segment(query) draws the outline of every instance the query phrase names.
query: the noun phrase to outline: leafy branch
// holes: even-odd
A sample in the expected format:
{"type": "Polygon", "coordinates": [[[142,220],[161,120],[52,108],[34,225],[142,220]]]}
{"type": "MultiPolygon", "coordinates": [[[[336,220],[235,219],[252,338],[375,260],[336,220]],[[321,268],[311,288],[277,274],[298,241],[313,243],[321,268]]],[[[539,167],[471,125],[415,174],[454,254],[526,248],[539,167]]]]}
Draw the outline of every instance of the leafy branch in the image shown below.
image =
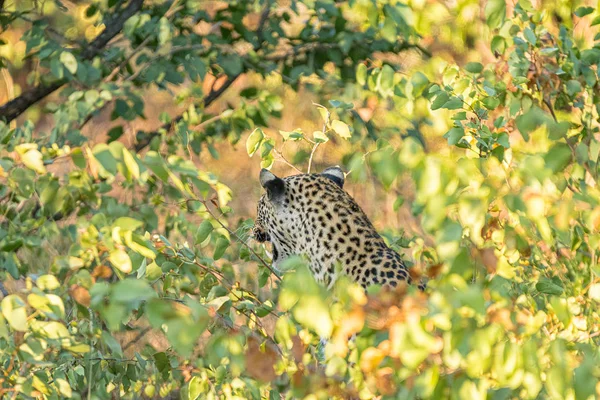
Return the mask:
{"type": "MultiPolygon", "coordinates": [[[[106,46],[123,28],[125,22],[142,8],[144,0],[131,0],[128,5],[121,12],[111,16],[107,22],[104,30],[87,46],[81,50],[81,59],[89,61],[101,53],[106,46]]],[[[61,78],[49,83],[43,83],[26,91],[18,97],[9,101],[0,107],[0,119],[4,119],[7,124],[26,111],[29,107],[43,99],[57,90],[69,81],[65,78],[61,78]]]]}

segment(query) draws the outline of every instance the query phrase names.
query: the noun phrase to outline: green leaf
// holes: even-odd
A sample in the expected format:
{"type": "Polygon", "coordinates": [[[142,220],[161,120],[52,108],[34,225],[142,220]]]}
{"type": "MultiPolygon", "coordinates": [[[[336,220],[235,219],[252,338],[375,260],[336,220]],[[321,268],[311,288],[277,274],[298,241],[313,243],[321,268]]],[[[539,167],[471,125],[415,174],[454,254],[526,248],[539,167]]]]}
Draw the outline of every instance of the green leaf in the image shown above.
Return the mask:
{"type": "Polygon", "coordinates": [[[459,127],[454,127],[443,136],[448,140],[448,144],[451,145],[456,145],[464,136],[464,129],[459,127]]]}
{"type": "Polygon", "coordinates": [[[494,36],[491,42],[491,49],[493,53],[498,53],[498,55],[502,55],[505,51],[507,46],[506,41],[502,36],[494,36]]]}
{"type": "Polygon", "coordinates": [[[509,136],[508,135],[506,132],[502,132],[502,133],[498,135],[497,142],[503,147],[507,149],[510,148],[509,136]]]}
{"type": "Polygon", "coordinates": [[[113,285],[111,299],[114,301],[122,303],[134,303],[139,301],[143,301],[151,299],[157,296],[156,292],[150,287],[149,283],[143,280],[129,278],[124,280],[120,281],[113,285]]]}
{"type": "Polygon", "coordinates": [[[265,136],[261,128],[256,128],[248,137],[246,143],[246,149],[249,156],[252,157],[259,148],[265,136]]]}
{"type": "Polygon", "coordinates": [[[456,96],[452,96],[442,107],[449,110],[462,109],[464,104],[462,99],[456,96]]]}
{"type": "Polygon", "coordinates": [[[220,259],[224,254],[230,243],[228,239],[222,236],[217,239],[214,252],[213,259],[216,260],[220,259]]]}
{"type": "Polygon", "coordinates": [[[590,144],[590,150],[589,159],[594,162],[597,162],[599,158],[600,154],[600,142],[598,141],[592,141],[590,144]]]}
{"type": "Polygon", "coordinates": [[[200,225],[197,230],[194,237],[196,246],[197,245],[202,244],[208,237],[213,230],[214,229],[212,225],[209,220],[204,220],[200,225]]]}
{"type": "Polygon", "coordinates": [[[93,89],[91,90],[86,91],[84,97],[87,103],[91,105],[94,105],[98,99],[99,98],[99,94],[98,90],[93,89]]]}
{"type": "Polygon", "coordinates": [[[363,86],[366,84],[367,76],[367,67],[364,63],[360,63],[357,67],[356,72],[356,80],[359,85],[363,86]]]}
{"type": "Polygon", "coordinates": [[[533,46],[535,46],[537,42],[537,38],[534,33],[533,30],[528,27],[526,27],[523,32],[525,39],[533,46]]]}
{"type": "Polygon", "coordinates": [[[243,62],[241,57],[237,55],[233,54],[227,54],[229,55],[218,56],[219,64],[223,69],[227,75],[231,76],[235,76],[243,72],[243,62]]]}
{"type": "Polygon", "coordinates": [[[477,74],[481,72],[483,70],[483,66],[481,63],[477,62],[470,62],[466,64],[465,69],[467,71],[471,73],[477,74]]]}
{"type": "Polygon", "coordinates": [[[13,330],[25,332],[27,329],[27,312],[25,302],[17,295],[12,294],[5,297],[0,304],[2,310],[2,314],[13,330]]]}
{"type": "Polygon", "coordinates": [[[158,39],[159,45],[163,45],[169,41],[171,37],[171,29],[169,21],[166,17],[165,18],[164,16],[160,18],[158,26],[158,39]]]}
{"type": "Polygon", "coordinates": [[[536,284],[536,290],[541,293],[553,295],[561,295],[564,291],[562,287],[558,285],[553,281],[547,278],[542,277],[536,284]]]}
{"type": "Polygon", "coordinates": [[[120,217],[113,223],[113,227],[118,227],[123,230],[126,230],[133,231],[143,226],[144,224],[143,222],[130,217],[120,217]]]}
{"type": "Polygon", "coordinates": [[[449,96],[447,92],[442,91],[438,94],[433,102],[432,102],[431,106],[431,110],[436,110],[442,108],[447,101],[448,103],[449,97],[449,96]]]}
{"type": "Polygon", "coordinates": [[[240,96],[246,98],[251,99],[256,98],[259,92],[257,88],[255,87],[249,87],[244,89],[240,92],[240,96]]]}
{"type": "Polygon", "coordinates": [[[391,17],[386,17],[384,21],[383,26],[379,31],[383,39],[387,41],[392,43],[396,42],[398,34],[395,22],[393,20],[391,17]]]}
{"type": "Polygon", "coordinates": [[[198,376],[194,376],[190,381],[188,387],[188,400],[195,400],[199,399],[200,395],[204,393],[206,388],[207,384],[203,383],[202,379],[198,376]]]}
{"type": "Polygon", "coordinates": [[[169,176],[169,172],[162,157],[155,151],[148,151],[144,158],[144,164],[157,176],[164,182],[168,181],[169,176]]]}
{"type": "Polygon", "coordinates": [[[596,10],[592,7],[578,7],[574,12],[574,13],[576,16],[581,18],[586,16],[594,12],[596,10]]]}
{"type": "Polygon", "coordinates": [[[108,332],[103,330],[101,335],[103,343],[108,346],[112,353],[118,355],[118,356],[122,356],[123,352],[120,343],[108,332]]]}
{"type": "Polygon", "coordinates": [[[293,255],[278,263],[278,269],[282,272],[286,272],[298,269],[302,267],[306,267],[307,263],[301,256],[293,255]]]}
{"type": "Polygon", "coordinates": [[[498,98],[489,96],[483,99],[482,102],[485,107],[490,110],[493,110],[500,105],[500,101],[498,98]]]}
{"type": "Polygon", "coordinates": [[[354,108],[354,105],[351,103],[347,103],[342,101],[336,100],[329,100],[329,103],[335,108],[341,109],[344,110],[348,110],[354,108]]]}
{"type": "Polygon", "coordinates": [[[424,91],[430,83],[426,75],[419,71],[416,71],[411,77],[411,83],[413,88],[412,91],[412,95],[416,98],[422,95],[424,91]]]}
{"type": "Polygon", "coordinates": [[[563,143],[558,143],[550,149],[544,157],[546,167],[551,169],[555,173],[564,170],[565,168],[570,162],[572,158],[572,154],[570,149],[568,145],[563,143]]]}
{"type": "Polygon", "coordinates": [[[344,139],[347,139],[351,137],[351,134],[349,128],[347,124],[339,120],[334,120],[330,123],[332,128],[336,133],[337,134],[344,139]]]}
{"type": "Polygon", "coordinates": [[[231,303],[231,299],[228,295],[224,295],[213,299],[207,303],[206,302],[206,307],[212,308],[216,311],[217,311],[223,308],[223,306],[227,303],[228,307],[231,303]]]}
{"type": "Polygon", "coordinates": [[[579,81],[575,80],[569,80],[566,84],[567,92],[570,96],[574,96],[576,94],[580,93],[582,89],[582,87],[579,81]]]}
{"type": "Polygon", "coordinates": [[[543,113],[543,111],[536,107],[532,107],[529,111],[523,114],[516,117],[515,122],[518,129],[525,141],[528,141],[530,136],[529,134],[540,127],[540,126],[549,122],[550,120],[548,116],[543,113]]]}
{"type": "Polygon", "coordinates": [[[92,4],[87,7],[86,12],[85,14],[87,18],[90,18],[94,16],[97,12],[97,6],[94,4],[92,4]]]}
{"type": "Polygon", "coordinates": [[[304,137],[302,131],[299,129],[292,131],[287,131],[279,130],[279,134],[283,137],[284,141],[291,140],[297,141],[302,139],[304,137]]]}
{"type": "Polygon", "coordinates": [[[380,76],[380,88],[385,92],[390,92],[393,90],[394,76],[395,72],[393,68],[389,65],[385,64],[382,69],[380,76]]]}
{"type": "Polygon", "coordinates": [[[108,135],[108,139],[107,143],[110,143],[117,140],[122,136],[124,132],[123,127],[119,125],[114,127],[109,130],[108,135]]]}
{"type": "Polygon", "coordinates": [[[104,170],[109,174],[113,176],[117,174],[118,170],[117,166],[117,162],[114,156],[110,150],[110,147],[104,143],[100,143],[94,147],[92,152],[94,157],[99,163],[104,170]]]}
{"type": "Polygon", "coordinates": [[[63,51],[60,56],[60,61],[64,66],[71,74],[75,74],[76,73],[78,68],[78,64],[76,59],[74,55],[70,52],[66,51],[63,51]]]}
{"type": "Polygon", "coordinates": [[[83,169],[86,167],[87,163],[85,157],[81,148],[76,148],[72,150],[71,154],[71,158],[73,162],[78,168],[83,169]]]}
{"type": "Polygon", "coordinates": [[[485,8],[485,12],[486,22],[489,27],[493,29],[497,28],[504,22],[506,15],[506,4],[505,0],[488,0],[485,8]]]}
{"type": "Polygon", "coordinates": [[[317,130],[313,132],[313,138],[315,141],[316,142],[321,143],[325,143],[330,140],[329,139],[328,136],[321,131],[319,130],[317,130]]]}

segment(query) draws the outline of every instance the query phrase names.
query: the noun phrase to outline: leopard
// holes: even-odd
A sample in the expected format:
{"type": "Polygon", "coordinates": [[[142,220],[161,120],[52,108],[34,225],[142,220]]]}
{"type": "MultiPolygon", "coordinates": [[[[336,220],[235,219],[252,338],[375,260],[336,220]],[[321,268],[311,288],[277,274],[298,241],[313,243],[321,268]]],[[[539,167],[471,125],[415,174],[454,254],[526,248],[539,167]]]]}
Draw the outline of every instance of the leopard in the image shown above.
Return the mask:
{"type": "MultiPolygon", "coordinates": [[[[281,273],[281,263],[292,255],[308,257],[310,271],[317,282],[330,289],[343,274],[364,288],[375,285],[391,288],[415,283],[410,270],[400,254],[388,246],[357,202],[344,190],[345,174],[338,165],[324,169],[321,173],[302,173],[281,178],[264,168],[260,172],[259,180],[264,192],[258,201],[257,214],[251,236],[259,243],[270,242],[272,247],[272,268],[281,273]]],[[[424,291],[425,283],[419,279],[418,288],[424,291]]]]}

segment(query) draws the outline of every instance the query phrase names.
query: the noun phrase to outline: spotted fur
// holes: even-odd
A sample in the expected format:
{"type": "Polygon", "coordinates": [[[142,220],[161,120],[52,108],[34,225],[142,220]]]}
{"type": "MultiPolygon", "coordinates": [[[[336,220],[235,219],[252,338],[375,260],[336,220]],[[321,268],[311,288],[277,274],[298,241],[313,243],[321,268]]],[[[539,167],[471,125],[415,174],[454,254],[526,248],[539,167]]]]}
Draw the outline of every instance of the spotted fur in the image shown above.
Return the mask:
{"type": "Polygon", "coordinates": [[[260,242],[268,241],[272,243],[274,268],[289,255],[306,255],[310,260],[310,269],[317,281],[329,287],[336,281],[340,274],[344,274],[364,287],[374,284],[397,286],[400,281],[412,282],[408,270],[400,255],[387,246],[363,211],[347,192],[343,191],[344,173],[337,167],[332,167],[319,174],[303,174],[280,178],[265,169],[261,171],[260,181],[266,192],[259,200],[255,227],[253,233],[256,240],[260,242]]]}

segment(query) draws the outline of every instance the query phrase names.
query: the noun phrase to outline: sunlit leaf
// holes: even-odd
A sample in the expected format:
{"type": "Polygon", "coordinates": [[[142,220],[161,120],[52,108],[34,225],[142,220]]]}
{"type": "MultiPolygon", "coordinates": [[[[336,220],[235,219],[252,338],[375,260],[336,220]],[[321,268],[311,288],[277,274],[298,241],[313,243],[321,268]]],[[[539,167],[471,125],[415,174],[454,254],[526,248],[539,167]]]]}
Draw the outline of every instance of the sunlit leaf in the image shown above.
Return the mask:
{"type": "Polygon", "coordinates": [[[0,304],[2,309],[2,313],[4,317],[9,324],[12,329],[19,331],[27,331],[27,312],[25,302],[21,298],[16,295],[12,294],[5,297],[0,304]]]}
{"type": "Polygon", "coordinates": [[[332,128],[335,132],[337,134],[341,137],[345,139],[347,139],[351,137],[350,129],[349,128],[347,124],[339,120],[333,120],[331,123],[332,128]]]}
{"type": "Polygon", "coordinates": [[[78,64],[76,59],[72,53],[68,51],[63,51],[60,55],[60,61],[64,66],[71,74],[75,74],[76,73],[78,68],[78,64]]]}
{"type": "Polygon", "coordinates": [[[117,250],[112,251],[109,256],[109,260],[112,264],[112,265],[118,269],[122,272],[127,274],[132,271],[132,266],[131,259],[125,251],[120,249],[115,249],[117,250]]]}

